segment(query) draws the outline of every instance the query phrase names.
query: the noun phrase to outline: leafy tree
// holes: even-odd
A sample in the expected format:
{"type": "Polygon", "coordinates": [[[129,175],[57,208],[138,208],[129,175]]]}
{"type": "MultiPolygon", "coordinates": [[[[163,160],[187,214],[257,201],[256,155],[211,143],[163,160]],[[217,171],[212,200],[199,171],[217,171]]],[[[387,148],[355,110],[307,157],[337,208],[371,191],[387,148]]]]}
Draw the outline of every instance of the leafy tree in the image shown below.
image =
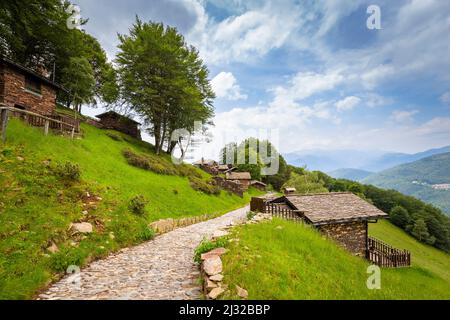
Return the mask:
{"type": "Polygon", "coordinates": [[[427,226],[424,220],[422,219],[418,219],[415,223],[411,231],[412,235],[415,237],[420,241],[425,241],[430,238],[430,234],[428,232],[427,226]]]}
{"type": "Polygon", "coordinates": [[[174,27],[166,27],[161,23],[144,23],[137,18],[128,35],[119,35],[119,52],[116,59],[118,66],[118,75],[120,86],[120,99],[128,108],[141,116],[149,127],[148,132],[155,137],[155,148],[158,155],[167,146],[166,151],[171,152],[175,145],[170,142],[171,130],[183,128],[193,133],[195,120],[204,123],[209,122],[213,115],[213,108],[212,104],[215,97],[208,79],[209,71],[200,58],[196,49],[186,44],[183,36],[174,27]]]}
{"type": "MultiPolygon", "coordinates": [[[[9,58],[25,66],[35,70],[43,68],[51,72],[51,77],[58,83],[76,93],[78,100],[87,101],[94,104],[99,100],[112,104],[117,98],[115,94],[116,81],[112,65],[107,60],[106,54],[96,39],[85,32],[77,29],[70,29],[66,26],[69,15],[66,11],[71,2],[56,0],[27,0],[25,1],[3,1],[0,10],[0,54],[9,58]],[[76,88],[72,80],[74,58],[85,59],[90,63],[95,80],[94,90],[85,90],[85,81],[76,82],[82,87],[76,88]]],[[[58,101],[63,102],[69,105],[72,101],[73,95],[59,92],[58,101]]],[[[87,24],[87,20],[82,20],[81,25],[87,24]]]]}
{"type": "Polygon", "coordinates": [[[311,172],[305,171],[305,173],[301,175],[295,173],[291,173],[290,179],[285,183],[284,187],[295,187],[298,193],[303,194],[307,194],[324,193],[328,192],[324,185],[323,180],[320,179],[318,172],[311,172]]]}
{"type": "Polygon", "coordinates": [[[81,113],[81,108],[82,104],[87,103],[91,103],[94,95],[95,87],[95,80],[94,73],[91,66],[88,61],[84,58],[71,58],[70,64],[64,71],[65,77],[68,77],[70,79],[66,79],[67,87],[70,93],[72,102],[73,102],[75,110],[81,113]]]}
{"type": "Polygon", "coordinates": [[[402,228],[405,228],[410,222],[410,218],[409,214],[407,210],[401,206],[396,206],[391,210],[390,214],[390,218],[392,222],[392,223],[402,228]]]}

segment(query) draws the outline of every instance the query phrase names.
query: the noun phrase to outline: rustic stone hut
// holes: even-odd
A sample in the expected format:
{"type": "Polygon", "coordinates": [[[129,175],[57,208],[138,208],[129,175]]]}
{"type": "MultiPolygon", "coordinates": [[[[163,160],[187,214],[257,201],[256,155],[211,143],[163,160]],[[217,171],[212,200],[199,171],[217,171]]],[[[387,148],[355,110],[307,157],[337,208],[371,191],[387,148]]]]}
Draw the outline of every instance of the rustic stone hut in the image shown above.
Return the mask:
{"type": "Polygon", "coordinates": [[[289,195],[296,194],[297,190],[295,188],[291,187],[285,187],[284,189],[283,187],[283,192],[285,195],[289,195]]]}
{"type": "Polygon", "coordinates": [[[299,195],[288,195],[271,201],[271,203],[285,205],[292,210],[296,212],[302,217],[305,222],[314,226],[323,234],[339,243],[345,248],[356,255],[364,257],[368,250],[368,223],[375,223],[380,219],[388,218],[388,215],[366,201],[351,193],[327,193],[323,194],[299,195]]]}
{"type": "Polygon", "coordinates": [[[241,184],[245,189],[246,191],[250,185],[252,180],[251,175],[249,172],[230,172],[226,174],[226,180],[241,184]]]}
{"type": "Polygon", "coordinates": [[[103,129],[110,129],[118,131],[140,140],[141,138],[141,132],[139,128],[140,125],[141,124],[125,116],[119,114],[113,111],[111,111],[95,116],[100,119],[100,124],[103,129]]]}
{"type": "Polygon", "coordinates": [[[54,114],[56,106],[56,100],[57,90],[65,90],[49,79],[44,74],[38,73],[6,58],[0,58],[0,102],[6,106],[24,110],[47,116],[54,114]]]}
{"type": "Polygon", "coordinates": [[[251,186],[261,191],[266,191],[267,187],[267,184],[263,183],[264,182],[253,180],[255,181],[251,181],[250,186],[251,186]]]}

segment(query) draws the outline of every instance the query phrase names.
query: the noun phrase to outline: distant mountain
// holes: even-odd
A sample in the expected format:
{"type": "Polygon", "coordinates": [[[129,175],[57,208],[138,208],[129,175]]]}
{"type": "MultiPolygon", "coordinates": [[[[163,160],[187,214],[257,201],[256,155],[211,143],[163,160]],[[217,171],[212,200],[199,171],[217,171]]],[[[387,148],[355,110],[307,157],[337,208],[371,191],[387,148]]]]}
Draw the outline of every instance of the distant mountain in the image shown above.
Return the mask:
{"type": "Polygon", "coordinates": [[[327,173],[331,176],[331,177],[339,179],[346,179],[356,181],[360,181],[364,179],[373,174],[373,172],[357,169],[348,168],[345,168],[336,170],[327,173]]]}
{"type": "Polygon", "coordinates": [[[373,172],[377,172],[391,168],[395,166],[416,161],[424,158],[438,154],[446,153],[450,152],[450,146],[429,150],[415,154],[397,153],[373,152],[367,151],[345,150],[311,150],[289,153],[284,155],[289,164],[297,166],[306,166],[311,170],[319,170],[325,172],[331,172],[343,168],[350,168],[373,172]]]}
{"type": "Polygon", "coordinates": [[[406,194],[414,196],[424,201],[435,205],[443,210],[450,216],[450,153],[444,153],[429,157],[410,163],[401,165],[372,175],[362,180],[363,183],[370,184],[383,188],[390,189],[394,189],[406,194]]]}

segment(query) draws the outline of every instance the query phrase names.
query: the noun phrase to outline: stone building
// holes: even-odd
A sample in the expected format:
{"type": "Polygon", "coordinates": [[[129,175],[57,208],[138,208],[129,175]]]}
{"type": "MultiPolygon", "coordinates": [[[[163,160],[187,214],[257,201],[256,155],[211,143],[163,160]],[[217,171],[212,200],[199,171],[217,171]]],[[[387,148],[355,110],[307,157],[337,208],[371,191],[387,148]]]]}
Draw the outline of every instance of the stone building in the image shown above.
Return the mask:
{"type": "Polygon", "coordinates": [[[251,175],[249,172],[230,172],[226,174],[226,180],[228,181],[232,181],[236,183],[240,184],[243,186],[244,190],[247,190],[248,189],[250,185],[252,180],[251,175]]]}
{"type": "Polygon", "coordinates": [[[388,218],[388,215],[366,201],[351,193],[327,193],[323,194],[297,195],[287,195],[269,202],[273,204],[284,205],[300,215],[306,223],[310,224],[317,228],[321,233],[334,240],[349,251],[359,256],[365,257],[368,250],[368,240],[369,242],[368,227],[368,223],[375,223],[380,219],[388,218]]]}
{"type": "Polygon", "coordinates": [[[141,138],[141,132],[139,128],[140,125],[141,124],[125,116],[119,114],[113,111],[111,111],[95,116],[100,119],[99,123],[103,129],[109,129],[118,131],[140,140],[141,138]]]}
{"type": "Polygon", "coordinates": [[[9,107],[13,107],[43,115],[53,115],[56,107],[56,95],[58,90],[65,90],[53,82],[44,75],[27,68],[8,59],[0,57],[0,103],[9,107]]]}

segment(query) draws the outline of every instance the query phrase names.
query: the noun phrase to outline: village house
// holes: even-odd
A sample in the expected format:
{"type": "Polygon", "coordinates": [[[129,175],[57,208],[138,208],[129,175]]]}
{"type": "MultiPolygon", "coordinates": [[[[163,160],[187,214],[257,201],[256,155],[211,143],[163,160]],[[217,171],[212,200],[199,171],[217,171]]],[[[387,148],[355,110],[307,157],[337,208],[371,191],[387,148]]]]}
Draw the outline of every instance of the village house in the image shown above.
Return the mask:
{"type": "Polygon", "coordinates": [[[46,77],[45,72],[41,74],[5,58],[0,58],[0,103],[8,107],[15,108],[28,111],[45,116],[54,115],[56,106],[56,102],[57,90],[65,90],[46,77]]]}
{"type": "Polygon", "coordinates": [[[255,188],[261,191],[266,191],[267,189],[267,184],[264,183],[260,181],[254,180],[252,182],[251,180],[250,186],[255,188]]]}
{"type": "Polygon", "coordinates": [[[283,189],[283,193],[286,195],[290,195],[298,193],[297,192],[297,190],[295,188],[291,187],[284,187],[283,189]]]}
{"type": "Polygon", "coordinates": [[[141,132],[139,128],[140,124],[128,117],[119,114],[113,111],[111,111],[95,116],[100,119],[99,123],[103,129],[109,129],[118,131],[126,134],[137,139],[141,140],[141,132]]]}
{"type": "Polygon", "coordinates": [[[227,181],[231,181],[239,184],[242,185],[245,190],[247,190],[248,189],[250,185],[252,180],[251,175],[249,172],[228,172],[226,175],[226,179],[227,181]]]}

